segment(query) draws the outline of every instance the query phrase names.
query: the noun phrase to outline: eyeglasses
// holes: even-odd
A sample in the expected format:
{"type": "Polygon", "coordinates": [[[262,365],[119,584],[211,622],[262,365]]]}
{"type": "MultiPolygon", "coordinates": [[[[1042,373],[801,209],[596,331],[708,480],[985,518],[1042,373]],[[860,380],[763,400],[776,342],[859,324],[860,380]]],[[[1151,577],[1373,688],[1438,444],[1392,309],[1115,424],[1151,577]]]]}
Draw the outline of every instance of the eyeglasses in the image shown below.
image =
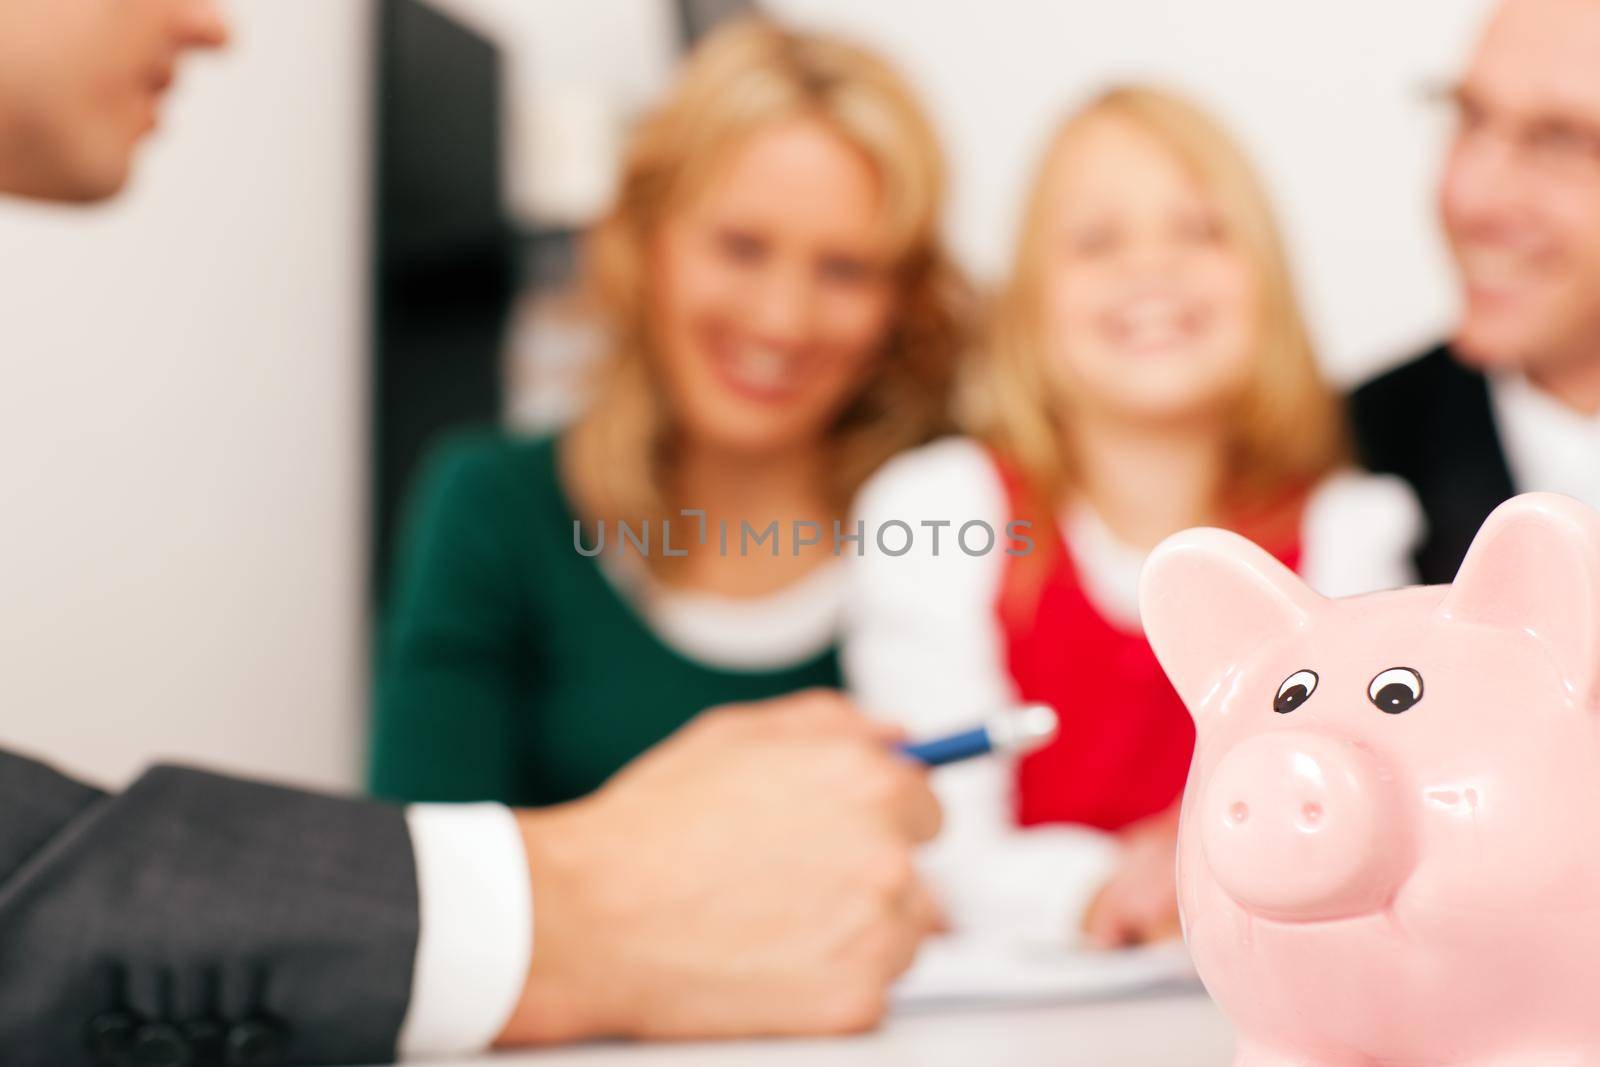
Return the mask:
{"type": "Polygon", "coordinates": [[[1496,111],[1463,86],[1452,86],[1429,89],[1428,98],[1451,112],[1458,146],[1489,139],[1502,142],[1518,164],[1543,178],[1560,181],[1600,181],[1600,119],[1560,112],[1518,114],[1496,111]]]}

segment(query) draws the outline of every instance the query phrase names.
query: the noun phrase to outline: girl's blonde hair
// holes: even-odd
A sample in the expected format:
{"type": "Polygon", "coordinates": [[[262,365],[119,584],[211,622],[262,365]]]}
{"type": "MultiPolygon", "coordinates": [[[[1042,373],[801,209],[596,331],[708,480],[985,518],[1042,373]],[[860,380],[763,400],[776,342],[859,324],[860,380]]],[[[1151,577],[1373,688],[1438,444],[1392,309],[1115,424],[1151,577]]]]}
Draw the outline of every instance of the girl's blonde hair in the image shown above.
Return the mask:
{"type": "Polygon", "coordinates": [[[670,507],[673,425],[650,353],[648,251],[667,214],[698,193],[735,145],[759,129],[799,116],[818,120],[863,154],[877,172],[898,293],[894,323],[869,381],[832,427],[827,441],[831,499],[842,511],[859,485],[886,459],[947,429],[951,380],[964,344],[966,290],[941,241],[939,227],[946,175],[934,133],[902,77],[872,52],[833,37],[784,29],[762,18],[746,18],[720,28],[696,48],[667,99],[634,132],[624,159],[615,204],[587,236],[584,247],[585,289],[608,334],[608,350],[591,407],[575,428],[571,444],[598,502],[620,518],[659,515],[670,507]]]}
{"type": "Polygon", "coordinates": [[[1058,389],[1046,373],[1041,290],[1051,234],[1046,231],[1053,178],[1070,142],[1091,122],[1109,117],[1131,124],[1162,143],[1189,169],[1218,209],[1224,233],[1250,262],[1257,279],[1260,309],[1252,379],[1228,423],[1232,433],[1222,500],[1216,502],[1223,515],[1244,516],[1300,495],[1340,462],[1346,450],[1342,414],[1336,396],[1320,376],[1308,330],[1296,299],[1286,255],[1264,188],[1241,150],[1217,122],[1197,106],[1172,93],[1142,86],[1122,86],[1106,91],[1066,118],[1053,136],[1026,203],[1011,276],[996,299],[987,364],[979,380],[982,402],[981,433],[1015,469],[1037,510],[1051,515],[1072,486],[1073,464],[1067,416],[1058,389]]]}

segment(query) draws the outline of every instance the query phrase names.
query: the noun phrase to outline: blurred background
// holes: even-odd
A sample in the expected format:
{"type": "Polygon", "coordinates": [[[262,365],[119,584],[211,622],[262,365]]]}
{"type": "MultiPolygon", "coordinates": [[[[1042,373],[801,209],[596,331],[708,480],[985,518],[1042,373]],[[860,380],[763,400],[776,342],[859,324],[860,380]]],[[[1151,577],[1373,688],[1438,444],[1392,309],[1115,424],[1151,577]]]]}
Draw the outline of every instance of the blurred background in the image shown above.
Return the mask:
{"type": "MultiPolygon", "coordinates": [[[[0,552],[0,731],[11,744],[114,784],[155,756],[335,787],[358,785],[365,741],[370,624],[398,500],[421,447],[444,426],[501,419],[544,427],[568,414],[587,335],[561,294],[572,265],[573,235],[606,203],[622,135],[699,33],[748,5],[690,0],[238,0],[235,49],[189,68],[129,196],[90,213],[0,203],[0,417],[4,552],[0,552]]],[[[1014,212],[1047,128],[1063,110],[1112,78],[1148,78],[1189,92],[1231,124],[1270,181],[1327,370],[1342,385],[1364,378],[1439,333],[1452,314],[1452,285],[1429,200],[1446,123],[1423,102],[1423,90],[1452,73],[1487,5],[1484,0],[1289,5],[1266,0],[1123,0],[1119,2],[768,0],[766,11],[862,38],[901,64],[936,119],[955,178],[948,234],[979,281],[993,280],[1013,239],[1014,212]]]]}

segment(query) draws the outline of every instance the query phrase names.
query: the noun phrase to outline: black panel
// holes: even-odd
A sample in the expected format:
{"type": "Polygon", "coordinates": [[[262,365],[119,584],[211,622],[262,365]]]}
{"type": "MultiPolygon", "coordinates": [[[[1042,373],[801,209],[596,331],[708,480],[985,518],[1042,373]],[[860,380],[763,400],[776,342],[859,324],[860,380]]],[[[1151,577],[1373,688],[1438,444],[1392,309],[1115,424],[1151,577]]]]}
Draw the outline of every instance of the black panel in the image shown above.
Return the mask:
{"type": "Polygon", "coordinates": [[[388,570],[397,515],[423,449],[447,427],[498,420],[502,409],[501,350],[512,287],[513,242],[501,195],[501,58],[496,45],[419,0],[382,0],[379,9],[375,104],[377,143],[373,173],[375,213],[374,230],[373,574],[379,589],[388,570]]]}

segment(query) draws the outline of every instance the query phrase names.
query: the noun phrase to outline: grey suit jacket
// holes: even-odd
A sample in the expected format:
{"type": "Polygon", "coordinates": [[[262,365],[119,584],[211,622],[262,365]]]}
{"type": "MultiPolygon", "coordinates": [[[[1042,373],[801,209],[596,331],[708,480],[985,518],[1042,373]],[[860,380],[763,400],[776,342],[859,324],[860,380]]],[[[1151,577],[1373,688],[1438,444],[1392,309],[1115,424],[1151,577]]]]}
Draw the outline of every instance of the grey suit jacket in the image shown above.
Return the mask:
{"type": "Polygon", "coordinates": [[[418,930],[416,872],[405,819],[400,808],[316,795],[170,766],[153,768],[120,795],[101,792],[26,758],[0,751],[0,1066],[13,1067],[266,1065],[389,1062],[408,1002],[418,930]]]}

